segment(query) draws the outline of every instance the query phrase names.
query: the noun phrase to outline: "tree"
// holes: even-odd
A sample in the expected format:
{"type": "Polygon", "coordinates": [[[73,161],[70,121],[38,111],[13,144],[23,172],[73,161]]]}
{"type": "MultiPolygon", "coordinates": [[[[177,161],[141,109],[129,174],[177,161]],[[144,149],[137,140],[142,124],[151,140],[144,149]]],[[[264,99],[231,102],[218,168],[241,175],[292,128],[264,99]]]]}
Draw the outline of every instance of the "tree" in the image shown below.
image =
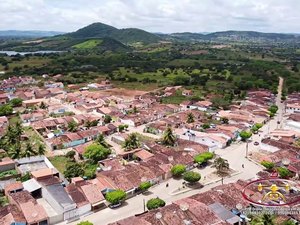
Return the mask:
{"type": "Polygon", "coordinates": [[[126,125],[119,125],[118,128],[119,132],[121,132],[128,128],[128,125],[124,124],[126,125]]]}
{"type": "Polygon", "coordinates": [[[175,135],[174,135],[171,127],[168,127],[165,131],[163,137],[163,141],[162,139],[163,144],[169,146],[173,146],[175,145],[176,139],[175,135]]]}
{"type": "Polygon", "coordinates": [[[287,220],[285,221],[280,225],[295,225],[297,224],[293,221],[291,220],[287,220]]]}
{"type": "Polygon", "coordinates": [[[109,148],[110,147],[108,143],[106,142],[104,137],[103,134],[99,134],[95,142],[101,145],[106,148],[109,148]]]}
{"type": "Polygon", "coordinates": [[[105,115],[104,119],[104,123],[107,124],[111,122],[112,120],[111,116],[109,115],[105,115]]]}
{"type": "Polygon", "coordinates": [[[19,159],[21,156],[21,145],[19,144],[15,144],[13,145],[12,145],[9,147],[8,154],[12,159],[19,159]]]}
{"type": "Polygon", "coordinates": [[[127,195],[126,194],[123,190],[119,189],[115,190],[111,192],[108,192],[105,196],[106,200],[112,204],[113,205],[117,204],[125,200],[127,195]]]}
{"type": "Polygon", "coordinates": [[[148,199],[146,206],[148,210],[151,210],[156,209],[162,207],[164,207],[166,205],[165,201],[161,200],[163,199],[157,198],[153,198],[149,200],[148,199]]]}
{"type": "Polygon", "coordinates": [[[69,122],[68,125],[68,131],[73,132],[75,132],[77,130],[78,126],[78,124],[73,120],[69,122]]]}
{"type": "Polygon", "coordinates": [[[142,191],[145,191],[149,189],[152,185],[149,181],[145,181],[147,182],[143,182],[139,185],[139,189],[142,191]]]}
{"type": "Polygon", "coordinates": [[[227,160],[220,157],[219,157],[215,159],[213,163],[213,168],[214,166],[217,170],[217,173],[220,174],[222,174],[228,170],[229,170],[229,164],[227,160]]]}
{"type": "Polygon", "coordinates": [[[222,116],[221,121],[223,124],[228,124],[229,123],[229,119],[225,117],[223,117],[222,116]]]}
{"type": "Polygon", "coordinates": [[[187,123],[193,123],[195,121],[194,118],[194,114],[193,113],[189,113],[187,116],[187,123]]]}
{"type": "Polygon", "coordinates": [[[275,165],[273,162],[266,161],[262,161],[261,164],[263,166],[268,170],[271,171],[274,169],[275,165]]]}
{"type": "Polygon", "coordinates": [[[84,157],[90,159],[94,162],[96,163],[101,160],[107,158],[107,157],[111,152],[110,150],[99,144],[95,143],[92,144],[86,147],[85,152],[83,154],[84,157]]]}
{"type": "Polygon", "coordinates": [[[192,184],[197,182],[201,179],[201,175],[199,173],[191,171],[187,171],[189,172],[185,172],[183,176],[183,179],[188,182],[192,184]]]}
{"type": "Polygon", "coordinates": [[[204,153],[196,155],[194,158],[194,162],[200,164],[204,163],[213,158],[214,156],[214,154],[210,152],[204,152],[204,153]]]}
{"type": "Polygon", "coordinates": [[[64,172],[64,176],[69,179],[73,178],[74,177],[82,176],[84,175],[84,171],[81,165],[77,163],[68,163],[66,167],[66,170],[64,172]]]}
{"type": "Polygon", "coordinates": [[[178,164],[174,165],[171,169],[171,172],[174,177],[178,177],[182,175],[182,174],[186,172],[186,166],[182,164],[178,164]]]}
{"type": "Polygon", "coordinates": [[[17,107],[22,105],[23,100],[20,98],[15,98],[11,100],[10,101],[9,103],[13,106],[11,107],[17,107]]]}
{"type": "Polygon", "coordinates": [[[210,124],[206,123],[204,123],[204,125],[203,123],[201,127],[204,129],[206,129],[210,128],[210,124]]]}
{"type": "Polygon", "coordinates": [[[46,109],[47,107],[47,105],[43,102],[41,102],[40,107],[40,109],[46,109]]]}
{"type": "Polygon", "coordinates": [[[88,221],[83,221],[77,224],[78,225],[92,225],[94,224],[88,221]]]}
{"type": "Polygon", "coordinates": [[[275,225],[274,221],[274,217],[272,215],[266,214],[262,214],[264,215],[254,217],[251,221],[250,224],[253,225],[275,225]]]}
{"type": "Polygon", "coordinates": [[[247,141],[252,135],[252,133],[244,130],[239,133],[241,134],[239,134],[242,140],[243,141],[247,141]]]}
{"type": "Polygon", "coordinates": [[[276,105],[271,105],[268,110],[270,113],[275,114],[276,114],[276,113],[278,110],[278,106],[276,105]]]}
{"type": "Polygon", "coordinates": [[[27,142],[26,145],[25,150],[23,154],[24,157],[28,157],[36,155],[36,153],[33,148],[33,147],[30,142],[27,142]]]}
{"type": "Polygon", "coordinates": [[[37,154],[38,152],[38,155],[43,155],[47,152],[46,151],[45,145],[41,144],[38,146],[37,154]]]}
{"type": "Polygon", "coordinates": [[[72,150],[66,153],[66,157],[72,159],[73,160],[76,154],[76,152],[72,150]]]}
{"type": "Polygon", "coordinates": [[[134,114],[138,113],[138,110],[136,106],[134,106],[132,111],[134,114]]]}
{"type": "Polygon", "coordinates": [[[123,143],[123,148],[128,151],[134,149],[138,148],[140,146],[140,142],[138,138],[136,133],[131,133],[125,140],[124,145],[123,143]]]}
{"type": "Polygon", "coordinates": [[[206,161],[204,157],[200,154],[198,156],[197,154],[194,158],[194,162],[200,164],[207,162],[206,161]]]}
{"type": "Polygon", "coordinates": [[[13,109],[11,105],[7,104],[0,106],[0,116],[7,116],[12,114],[13,113],[13,109]]]}
{"type": "Polygon", "coordinates": [[[277,169],[278,175],[279,173],[280,178],[287,178],[291,176],[291,173],[287,168],[283,167],[278,167],[277,169]]]}
{"type": "Polygon", "coordinates": [[[199,155],[203,156],[201,157],[205,157],[203,158],[207,161],[211,159],[213,159],[214,155],[214,153],[210,152],[205,152],[199,155]]]}

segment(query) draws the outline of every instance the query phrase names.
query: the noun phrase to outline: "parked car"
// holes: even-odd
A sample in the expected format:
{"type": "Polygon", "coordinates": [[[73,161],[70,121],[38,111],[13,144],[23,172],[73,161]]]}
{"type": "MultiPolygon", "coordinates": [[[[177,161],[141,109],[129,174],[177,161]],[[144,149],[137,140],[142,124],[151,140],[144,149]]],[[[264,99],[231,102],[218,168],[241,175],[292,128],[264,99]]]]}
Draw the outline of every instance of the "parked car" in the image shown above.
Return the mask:
{"type": "Polygon", "coordinates": [[[259,142],[255,141],[257,142],[254,142],[254,145],[257,145],[255,146],[259,145],[259,142]]]}
{"type": "Polygon", "coordinates": [[[114,209],[119,207],[123,204],[120,202],[116,204],[111,204],[110,203],[109,208],[114,209]]]}

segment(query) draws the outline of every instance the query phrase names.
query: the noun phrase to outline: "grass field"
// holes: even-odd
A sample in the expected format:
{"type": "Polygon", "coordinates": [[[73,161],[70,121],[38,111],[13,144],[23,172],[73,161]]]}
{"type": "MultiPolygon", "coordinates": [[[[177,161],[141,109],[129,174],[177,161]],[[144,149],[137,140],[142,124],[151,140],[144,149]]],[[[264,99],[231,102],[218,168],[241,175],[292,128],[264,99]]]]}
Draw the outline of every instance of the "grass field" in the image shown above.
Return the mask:
{"type": "MultiPolygon", "coordinates": [[[[30,68],[35,67],[41,67],[51,62],[51,58],[41,57],[32,56],[30,57],[25,58],[20,61],[10,61],[8,64],[8,68],[9,66],[8,72],[14,71],[12,70],[17,67],[22,68],[26,68],[26,67],[30,68]]],[[[0,71],[3,70],[4,70],[4,66],[0,64],[0,71]]]]}
{"type": "Polygon", "coordinates": [[[69,159],[67,157],[63,156],[53,156],[55,157],[50,157],[48,158],[55,168],[61,173],[63,173],[65,171],[66,167],[66,165],[69,161],[69,159]]]}
{"type": "Polygon", "coordinates": [[[102,42],[102,40],[98,40],[100,39],[96,40],[89,40],[75,45],[72,47],[79,49],[90,49],[95,47],[101,44],[102,42]]]}

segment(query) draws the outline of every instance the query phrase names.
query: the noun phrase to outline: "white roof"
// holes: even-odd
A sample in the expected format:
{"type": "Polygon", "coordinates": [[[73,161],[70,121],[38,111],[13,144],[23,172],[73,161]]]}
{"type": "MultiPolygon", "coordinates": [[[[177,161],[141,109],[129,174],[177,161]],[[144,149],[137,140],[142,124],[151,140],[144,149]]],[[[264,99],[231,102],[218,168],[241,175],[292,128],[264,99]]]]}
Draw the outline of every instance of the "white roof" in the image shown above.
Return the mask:
{"type": "Polygon", "coordinates": [[[22,183],[25,190],[26,190],[31,193],[34,191],[35,191],[41,188],[41,185],[33,178],[29,180],[22,183]]]}

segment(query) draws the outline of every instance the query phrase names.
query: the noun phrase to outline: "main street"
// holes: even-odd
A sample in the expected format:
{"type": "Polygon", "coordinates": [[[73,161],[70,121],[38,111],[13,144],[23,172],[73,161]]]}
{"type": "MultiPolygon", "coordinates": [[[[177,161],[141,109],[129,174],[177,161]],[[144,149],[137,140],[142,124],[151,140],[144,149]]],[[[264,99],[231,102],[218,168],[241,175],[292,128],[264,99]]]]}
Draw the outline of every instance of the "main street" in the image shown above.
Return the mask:
{"type": "MultiPolygon", "coordinates": [[[[114,209],[107,208],[100,211],[81,218],[80,221],[90,221],[96,225],[103,225],[137,214],[144,212],[144,201],[154,197],[158,197],[166,201],[167,204],[170,204],[176,200],[207,191],[221,184],[221,181],[205,185],[202,189],[195,189],[175,195],[171,194],[172,191],[177,189],[182,186],[182,180],[170,179],[153,187],[149,190],[152,192],[148,195],[141,194],[127,200],[122,207],[114,209]],[[169,183],[168,187],[166,187],[166,183],[169,183]]],[[[246,158],[246,143],[240,143],[234,143],[230,146],[224,149],[219,149],[215,153],[225,159],[227,159],[232,169],[239,172],[237,175],[224,179],[224,183],[236,182],[237,180],[241,179],[245,180],[254,178],[259,171],[263,168],[246,158]],[[244,163],[244,169],[242,166],[244,163]]],[[[268,135],[268,133],[278,127],[277,121],[281,121],[283,114],[284,106],[281,102],[282,81],[284,81],[280,78],[278,89],[278,94],[276,99],[276,103],[279,108],[277,115],[273,119],[266,123],[258,134],[253,135],[252,140],[248,145],[248,153],[250,153],[258,150],[258,147],[253,144],[256,140],[259,144],[262,138],[268,135]]],[[[212,168],[208,167],[199,171],[203,177],[212,172],[212,168]]],[[[76,221],[69,224],[76,225],[79,221],[76,221]]]]}

